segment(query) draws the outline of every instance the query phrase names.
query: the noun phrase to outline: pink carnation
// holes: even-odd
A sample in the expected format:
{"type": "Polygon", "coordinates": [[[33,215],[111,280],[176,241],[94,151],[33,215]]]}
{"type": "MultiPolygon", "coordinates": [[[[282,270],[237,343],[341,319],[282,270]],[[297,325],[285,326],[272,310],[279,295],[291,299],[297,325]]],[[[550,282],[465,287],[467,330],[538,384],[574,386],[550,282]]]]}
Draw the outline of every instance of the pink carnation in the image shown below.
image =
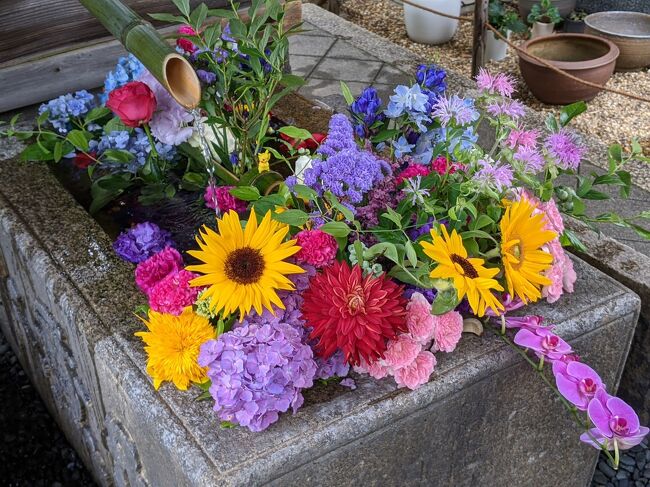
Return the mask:
{"type": "Polygon", "coordinates": [[[410,365],[400,368],[394,372],[394,378],[399,387],[405,386],[413,391],[423,384],[427,383],[432,373],[437,362],[435,357],[430,351],[422,351],[410,365]]]}
{"type": "Polygon", "coordinates": [[[453,163],[449,166],[449,162],[445,156],[438,156],[432,163],[432,169],[441,175],[445,175],[448,171],[449,174],[454,174],[461,166],[453,163]]]}
{"type": "Polygon", "coordinates": [[[199,276],[198,275],[183,269],[179,271],[168,275],[152,288],[149,294],[149,305],[154,311],[176,315],[180,315],[185,307],[193,304],[202,288],[196,287],[190,287],[189,281],[199,276]]]}
{"type": "Polygon", "coordinates": [[[333,236],[317,229],[318,230],[304,230],[296,234],[297,244],[301,249],[296,255],[296,260],[300,263],[306,263],[312,265],[317,268],[327,267],[334,262],[338,248],[337,242],[333,236]]]}
{"type": "Polygon", "coordinates": [[[213,186],[209,185],[206,189],[204,195],[204,199],[207,207],[213,209],[218,208],[221,212],[225,213],[231,210],[238,212],[244,212],[247,208],[247,203],[231,195],[229,191],[234,187],[232,186],[213,186]]]}
{"type": "Polygon", "coordinates": [[[384,354],[384,361],[387,366],[395,370],[412,364],[422,349],[422,345],[407,334],[401,334],[394,339],[388,341],[387,348],[384,354]]]}
{"type": "Polygon", "coordinates": [[[437,351],[452,352],[455,348],[461,337],[463,326],[463,319],[460,313],[453,310],[442,315],[435,316],[434,345],[433,350],[437,351]]]}
{"type": "Polygon", "coordinates": [[[546,250],[554,257],[553,265],[546,271],[545,276],[552,281],[551,285],[542,288],[542,295],[550,303],[557,301],[565,291],[570,292],[574,292],[574,284],[577,278],[571,259],[567,256],[558,239],[555,239],[546,246],[546,250]]]}
{"type": "Polygon", "coordinates": [[[375,361],[369,364],[367,363],[361,358],[359,365],[354,366],[354,370],[358,373],[367,373],[375,379],[381,379],[387,376],[390,372],[389,368],[382,364],[380,360],[375,361]]]}
{"type": "Polygon", "coordinates": [[[417,175],[424,177],[431,173],[431,169],[427,166],[420,164],[414,164],[416,163],[408,165],[397,177],[396,182],[397,185],[401,184],[404,180],[416,177],[417,175]]]}
{"type": "Polygon", "coordinates": [[[178,28],[178,33],[182,35],[194,36],[198,34],[196,32],[191,26],[187,25],[183,25],[178,28]]]}
{"type": "Polygon", "coordinates": [[[135,281],[141,291],[148,295],[154,286],[169,274],[179,271],[183,268],[183,263],[182,258],[176,249],[167,246],[165,249],[155,254],[137,265],[135,272],[135,281]]]}
{"type": "Polygon", "coordinates": [[[409,302],[406,307],[407,311],[406,320],[408,329],[413,338],[419,341],[421,344],[425,344],[433,338],[435,327],[435,319],[431,312],[431,305],[427,299],[419,292],[415,292],[411,297],[409,302]]]}

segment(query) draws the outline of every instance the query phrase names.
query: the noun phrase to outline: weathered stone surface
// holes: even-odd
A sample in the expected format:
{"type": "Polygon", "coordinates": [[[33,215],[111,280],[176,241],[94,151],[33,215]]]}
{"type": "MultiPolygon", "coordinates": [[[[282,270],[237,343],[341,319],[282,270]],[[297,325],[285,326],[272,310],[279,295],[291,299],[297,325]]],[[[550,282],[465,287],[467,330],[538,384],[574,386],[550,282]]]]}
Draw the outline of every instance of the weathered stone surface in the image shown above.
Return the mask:
{"type": "Polygon", "coordinates": [[[646,0],[578,0],[576,8],[590,13],[604,11],[630,11],[650,13],[650,3],[646,0]]]}

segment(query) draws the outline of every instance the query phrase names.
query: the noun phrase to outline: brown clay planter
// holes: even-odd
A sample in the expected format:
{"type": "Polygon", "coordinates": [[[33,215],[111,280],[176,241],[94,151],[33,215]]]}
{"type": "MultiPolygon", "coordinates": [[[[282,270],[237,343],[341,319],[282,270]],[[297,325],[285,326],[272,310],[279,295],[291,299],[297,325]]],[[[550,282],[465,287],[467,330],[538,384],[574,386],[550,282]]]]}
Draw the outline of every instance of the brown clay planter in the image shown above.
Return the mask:
{"type": "Polygon", "coordinates": [[[621,52],[616,64],[616,71],[638,70],[650,65],[650,14],[636,12],[610,11],[591,14],[585,18],[585,32],[591,34],[606,38],[615,43],[621,52]]]}
{"type": "Polygon", "coordinates": [[[619,48],[610,41],[600,37],[583,34],[557,34],[527,41],[521,46],[526,53],[518,51],[520,69],[523,77],[534,96],[544,103],[559,105],[569,104],[581,100],[588,101],[594,98],[599,91],[598,89],[579,83],[550,69],[526,54],[529,53],[543,59],[556,67],[565,71],[574,76],[603,86],[613,73],[616,60],[619,55],[619,48]]]}
{"type": "MultiPolygon", "coordinates": [[[[569,15],[575,8],[577,0],[552,0],[553,6],[557,7],[561,16],[564,18],[568,17],[569,15]]],[[[540,2],[540,0],[519,0],[518,7],[520,15],[524,21],[527,21],[527,18],[531,10],[533,5],[540,2]]]]}

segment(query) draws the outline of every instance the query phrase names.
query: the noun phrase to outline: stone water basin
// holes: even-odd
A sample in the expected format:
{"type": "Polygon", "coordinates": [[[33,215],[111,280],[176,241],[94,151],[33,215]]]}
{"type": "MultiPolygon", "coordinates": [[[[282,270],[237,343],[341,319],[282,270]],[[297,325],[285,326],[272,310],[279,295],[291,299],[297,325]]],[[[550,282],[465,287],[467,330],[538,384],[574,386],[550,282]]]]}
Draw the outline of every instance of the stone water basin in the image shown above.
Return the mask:
{"type": "Polygon", "coordinates": [[[585,19],[585,32],[594,35],[606,38],[617,45],[620,51],[620,55],[616,63],[616,71],[638,70],[650,66],[650,14],[622,11],[611,11],[607,12],[599,12],[588,15],[585,19]]]}

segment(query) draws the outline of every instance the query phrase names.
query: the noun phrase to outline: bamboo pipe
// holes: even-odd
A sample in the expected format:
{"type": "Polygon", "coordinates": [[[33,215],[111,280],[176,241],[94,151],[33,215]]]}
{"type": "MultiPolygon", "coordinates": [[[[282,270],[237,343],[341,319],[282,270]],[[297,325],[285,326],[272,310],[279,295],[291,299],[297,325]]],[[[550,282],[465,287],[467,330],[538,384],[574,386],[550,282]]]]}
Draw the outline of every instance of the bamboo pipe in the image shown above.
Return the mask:
{"type": "Polygon", "coordinates": [[[176,101],[187,109],[191,109],[198,106],[201,96],[200,82],[193,68],[188,61],[169,46],[150,23],[145,21],[136,13],[118,0],[78,0],[82,5],[101,22],[114,37],[118,39],[127,50],[136,56],[151,73],[168,91],[176,101]]]}

